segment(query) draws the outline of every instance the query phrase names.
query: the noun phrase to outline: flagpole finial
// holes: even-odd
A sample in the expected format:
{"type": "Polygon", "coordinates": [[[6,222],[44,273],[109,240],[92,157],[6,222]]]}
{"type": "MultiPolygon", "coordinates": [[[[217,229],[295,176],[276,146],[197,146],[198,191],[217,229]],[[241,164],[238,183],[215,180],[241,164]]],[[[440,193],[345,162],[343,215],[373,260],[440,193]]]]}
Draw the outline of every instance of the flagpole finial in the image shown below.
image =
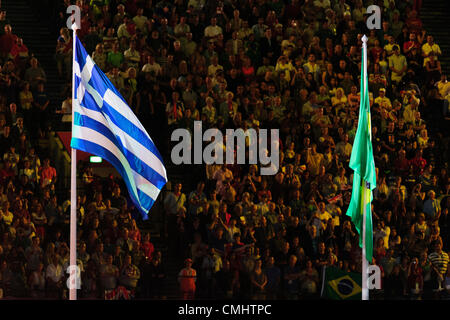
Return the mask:
{"type": "Polygon", "coordinates": [[[367,43],[368,39],[366,35],[364,34],[361,39],[363,43],[367,43]]]}

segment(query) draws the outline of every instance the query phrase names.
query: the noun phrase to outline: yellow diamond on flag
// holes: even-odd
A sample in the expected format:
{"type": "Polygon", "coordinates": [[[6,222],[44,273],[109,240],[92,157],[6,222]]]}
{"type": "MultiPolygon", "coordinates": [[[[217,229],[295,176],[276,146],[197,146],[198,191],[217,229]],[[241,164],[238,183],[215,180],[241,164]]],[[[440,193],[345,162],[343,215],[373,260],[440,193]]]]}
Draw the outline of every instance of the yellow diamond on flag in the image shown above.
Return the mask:
{"type": "Polygon", "coordinates": [[[339,278],[335,279],[329,281],[328,284],[341,299],[347,299],[361,292],[361,287],[348,275],[346,275],[339,278]]]}

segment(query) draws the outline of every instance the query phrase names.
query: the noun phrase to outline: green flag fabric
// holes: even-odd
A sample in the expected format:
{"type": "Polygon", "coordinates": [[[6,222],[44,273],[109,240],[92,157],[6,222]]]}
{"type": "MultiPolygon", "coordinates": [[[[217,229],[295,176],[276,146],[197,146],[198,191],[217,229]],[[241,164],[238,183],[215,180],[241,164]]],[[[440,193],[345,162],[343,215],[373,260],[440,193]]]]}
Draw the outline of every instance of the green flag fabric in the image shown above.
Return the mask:
{"type": "MultiPolygon", "coordinates": [[[[362,237],[365,236],[366,244],[366,258],[371,264],[373,253],[373,237],[371,208],[372,196],[372,191],[376,186],[376,176],[372,145],[370,107],[367,72],[364,72],[367,67],[363,60],[361,68],[360,108],[358,126],[353,145],[349,166],[354,172],[352,194],[351,200],[346,214],[350,217],[360,235],[359,240],[360,247],[362,248],[362,237]],[[364,199],[367,204],[366,213],[366,234],[362,236],[363,227],[364,199]]],[[[363,47],[363,58],[365,53],[363,47]]]]}
{"type": "Polygon", "coordinates": [[[327,299],[336,300],[360,300],[362,291],[361,286],[361,274],[356,273],[346,272],[338,268],[334,267],[324,267],[324,275],[322,289],[322,297],[327,299]]]}

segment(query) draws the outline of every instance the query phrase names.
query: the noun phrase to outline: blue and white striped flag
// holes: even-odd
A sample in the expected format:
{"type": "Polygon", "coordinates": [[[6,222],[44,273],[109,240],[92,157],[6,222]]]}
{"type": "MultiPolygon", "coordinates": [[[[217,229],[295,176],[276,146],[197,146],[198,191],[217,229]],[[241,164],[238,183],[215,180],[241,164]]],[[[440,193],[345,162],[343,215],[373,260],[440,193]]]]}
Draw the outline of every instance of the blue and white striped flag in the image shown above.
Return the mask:
{"type": "Polygon", "coordinates": [[[152,140],[140,122],[115,87],[87,53],[77,36],[73,70],[75,77],[75,98],[73,102],[74,114],[71,147],[80,150],[102,157],[112,164],[118,171],[124,179],[133,202],[142,214],[144,220],[148,219],[147,213],[157,198],[160,191],[167,182],[166,172],[161,156],[152,140]]]}

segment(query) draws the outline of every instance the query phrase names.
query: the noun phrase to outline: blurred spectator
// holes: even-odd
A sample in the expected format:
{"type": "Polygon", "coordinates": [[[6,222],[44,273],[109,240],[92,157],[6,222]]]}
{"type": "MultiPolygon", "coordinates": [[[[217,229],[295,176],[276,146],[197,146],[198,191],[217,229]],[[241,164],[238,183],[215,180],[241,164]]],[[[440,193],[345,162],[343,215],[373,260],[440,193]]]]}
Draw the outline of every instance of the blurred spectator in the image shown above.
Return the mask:
{"type": "Polygon", "coordinates": [[[183,268],[180,272],[178,276],[178,281],[180,285],[180,289],[182,296],[184,300],[190,299],[191,300],[194,298],[196,289],[196,280],[197,274],[195,269],[192,269],[192,261],[189,257],[185,262],[185,268],[183,268]]]}

